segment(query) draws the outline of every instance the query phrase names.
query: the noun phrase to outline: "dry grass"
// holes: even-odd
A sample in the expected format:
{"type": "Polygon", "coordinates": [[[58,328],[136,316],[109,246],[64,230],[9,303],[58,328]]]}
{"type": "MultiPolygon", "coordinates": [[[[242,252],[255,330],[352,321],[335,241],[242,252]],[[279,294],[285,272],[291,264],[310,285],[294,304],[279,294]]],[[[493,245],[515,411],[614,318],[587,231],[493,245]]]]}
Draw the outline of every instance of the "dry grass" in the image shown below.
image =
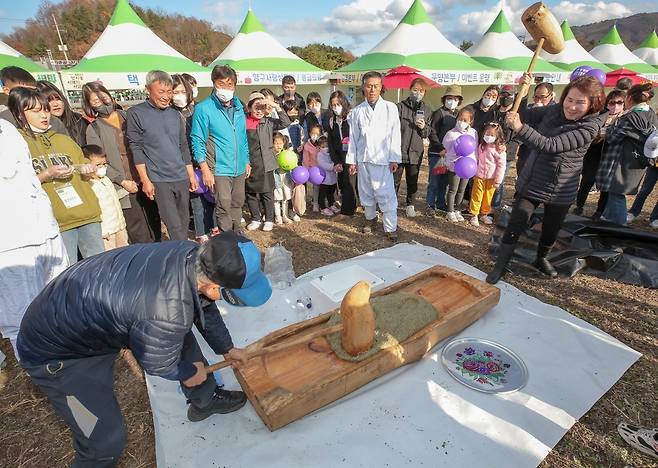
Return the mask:
{"type": "MultiPolygon", "coordinates": [[[[642,357],[581,420],[577,422],[542,463],[541,467],[657,467],[656,461],[629,449],[616,432],[617,422],[628,421],[653,427],[658,426],[658,400],[655,395],[658,384],[658,346],[657,329],[658,291],[621,284],[581,274],[573,279],[545,280],[529,270],[526,276],[508,276],[507,281],[527,293],[562,308],[596,326],[642,353],[642,357]]],[[[10,356],[8,368],[0,373],[7,378],[6,386],[0,390],[0,421],[4,422],[0,435],[0,467],[36,467],[65,466],[74,459],[69,430],[54,414],[48,402],[10,356]]],[[[299,224],[277,228],[271,233],[256,232],[252,237],[261,249],[283,240],[286,247],[293,252],[296,272],[300,274],[322,265],[348,258],[391,245],[381,234],[366,236],[357,232],[361,219],[340,223],[310,215],[299,224]]],[[[156,466],[152,417],[145,385],[133,372],[125,359],[117,359],[116,391],[128,431],[128,445],[119,466],[133,468],[156,466]]],[[[423,244],[438,248],[480,269],[487,270],[493,265],[486,251],[491,228],[475,228],[465,223],[454,225],[442,219],[435,220],[422,217],[408,219],[400,217],[401,241],[415,240],[423,244]]],[[[643,215],[645,219],[656,200],[656,193],[647,202],[643,215]]],[[[12,354],[8,341],[2,340],[0,347],[8,355],[12,354]]],[[[640,227],[647,228],[646,220],[639,223],[640,227]]],[[[426,180],[426,172],[422,172],[420,180],[426,180]]],[[[421,184],[420,193],[424,193],[425,187],[421,184]]],[[[423,207],[420,199],[416,208],[423,207]]]]}

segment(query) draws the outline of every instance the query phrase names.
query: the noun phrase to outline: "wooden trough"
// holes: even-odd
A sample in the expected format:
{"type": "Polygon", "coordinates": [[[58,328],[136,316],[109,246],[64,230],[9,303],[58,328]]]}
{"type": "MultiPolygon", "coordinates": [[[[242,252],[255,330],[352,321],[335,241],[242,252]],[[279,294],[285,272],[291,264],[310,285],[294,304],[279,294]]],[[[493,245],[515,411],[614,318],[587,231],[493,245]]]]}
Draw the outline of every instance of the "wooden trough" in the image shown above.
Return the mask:
{"type": "MultiPolygon", "coordinates": [[[[360,362],[345,361],[337,357],[324,336],[307,343],[298,345],[286,350],[252,358],[244,368],[235,371],[238,380],[258,414],[269,429],[273,431],[290,423],[344,396],[392,370],[420,359],[435,345],[446,338],[456,334],[477,320],[498,303],[500,292],[498,288],[447,267],[436,266],[375,293],[371,297],[400,292],[419,295],[438,310],[437,319],[396,346],[385,349],[360,362]]],[[[297,323],[271,333],[246,349],[282,344],[302,334],[323,328],[336,310],[317,317],[297,323]]]]}

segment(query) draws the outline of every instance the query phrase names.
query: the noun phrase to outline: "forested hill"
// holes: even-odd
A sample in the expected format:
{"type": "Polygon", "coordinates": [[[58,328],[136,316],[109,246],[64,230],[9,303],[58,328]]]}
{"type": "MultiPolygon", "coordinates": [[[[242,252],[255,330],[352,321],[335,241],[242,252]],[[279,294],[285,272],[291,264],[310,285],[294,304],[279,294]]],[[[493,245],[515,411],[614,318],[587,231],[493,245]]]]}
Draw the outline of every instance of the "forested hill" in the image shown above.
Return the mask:
{"type": "Polygon", "coordinates": [[[606,33],[616,24],[621,37],[627,47],[631,50],[636,49],[639,45],[654,29],[658,28],[658,12],[652,13],[642,13],[633,15],[625,18],[608,20],[581,26],[573,26],[572,29],[576,38],[587,50],[591,50],[606,33]]]}
{"type": "MultiPolygon", "coordinates": [[[[115,0],[67,0],[56,4],[46,1],[42,3],[36,15],[23,26],[3,38],[6,43],[29,57],[36,59],[46,55],[47,48],[52,51],[56,59],[63,59],[63,55],[58,50],[59,43],[52,17],[53,13],[63,33],[63,38],[69,49],[69,59],[79,60],[89,50],[108,24],[115,5],[115,0]]],[[[231,36],[215,29],[210,22],[187,16],[168,14],[159,10],[145,9],[132,5],[136,12],[153,32],[174,48],[194,61],[206,64],[215,59],[231,40],[231,36]]]]}

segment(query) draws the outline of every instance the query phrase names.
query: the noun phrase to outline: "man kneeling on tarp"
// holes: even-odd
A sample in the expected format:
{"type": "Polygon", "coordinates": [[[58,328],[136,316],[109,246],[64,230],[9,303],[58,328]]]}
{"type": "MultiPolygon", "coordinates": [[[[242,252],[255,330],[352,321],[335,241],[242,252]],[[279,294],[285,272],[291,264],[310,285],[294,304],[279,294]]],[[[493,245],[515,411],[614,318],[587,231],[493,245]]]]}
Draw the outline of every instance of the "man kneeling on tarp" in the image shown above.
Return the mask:
{"type": "Polygon", "coordinates": [[[190,402],[187,415],[191,421],[200,421],[215,413],[228,413],[241,408],[247,400],[242,391],[227,391],[218,387],[212,374],[206,375],[204,367],[207,362],[191,330],[194,323],[213,351],[240,366],[246,362],[246,351],[235,347],[214,301],[222,299],[234,305],[255,307],[264,304],[271,295],[270,283],[261,270],[261,254],[252,242],[233,233],[223,233],[200,246],[194,242],[180,241],[134,245],[90,257],[63,272],[40,293],[29,307],[21,324],[17,346],[22,366],[47,396],[57,412],[72,429],[76,454],[73,467],[115,467],[125,445],[126,434],[120,409],[113,391],[113,369],[116,356],[121,349],[128,348],[148,374],[180,381],[183,392],[190,402]]]}

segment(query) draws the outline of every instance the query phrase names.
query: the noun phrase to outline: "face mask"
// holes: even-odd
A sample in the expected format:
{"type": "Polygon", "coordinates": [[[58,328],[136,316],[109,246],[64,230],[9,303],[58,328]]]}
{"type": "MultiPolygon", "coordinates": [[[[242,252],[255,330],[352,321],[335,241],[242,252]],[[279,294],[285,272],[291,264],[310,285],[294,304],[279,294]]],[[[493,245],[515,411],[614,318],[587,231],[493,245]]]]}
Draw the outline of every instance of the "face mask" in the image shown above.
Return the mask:
{"type": "Polygon", "coordinates": [[[487,144],[491,144],[495,142],[496,141],[496,137],[492,135],[485,135],[483,138],[483,139],[487,144]]]}
{"type": "Polygon", "coordinates": [[[285,91],[285,95],[290,98],[293,98],[295,94],[295,91],[287,90],[289,91],[285,91]]]}
{"type": "Polygon", "coordinates": [[[106,176],[107,171],[107,167],[98,167],[96,171],[96,176],[99,176],[97,177],[102,178],[106,176]]]}
{"type": "Polygon", "coordinates": [[[192,87],[192,95],[193,99],[196,99],[198,95],[198,88],[196,87],[192,87]]]}
{"type": "Polygon", "coordinates": [[[544,107],[544,106],[543,102],[536,102],[535,104],[534,102],[534,107],[544,107]]]}
{"type": "Polygon", "coordinates": [[[445,102],[445,107],[450,110],[452,110],[456,109],[458,105],[458,101],[454,99],[446,99],[445,102]]]}
{"type": "Polygon", "coordinates": [[[321,111],[321,104],[316,104],[312,106],[312,110],[315,114],[319,114],[321,111]]]}
{"type": "Polygon", "coordinates": [[[484,98],[482,99],[482,103],[485,107],[489,107],[493,105],[496,101],[496,100],[489,98],[484,98]]]}
{"type": "Polygon", "coordinates": [[[463,121],[458,121],[456,122],[456,126],[459,130],[464,131],[465,131],[469,128],[469,124],[467,122],[463,121]]]}
{"type": "Polygon", "coordinates": [[[215,93],[218,98],[221,102],[228,102],[233,99],[234,95],[234,91],[233,90],[221,89],[216,88],[215,93]]]}
{"type": "Polygon", "coordinates": [[[509,95],[511,96],[506,96],[502,98],[501,103],[504,107],[506,107],[512,105],[514,102],[514,96],[513,96],[509,95]]]}
{"type": "Polygon", "coordinates": [[[188,102],[187,96],[184,94],[174,94],[172,100],[174,104],[174,105],[180,108],[183,108],[187,106],[188,102]]]}
{"type": "Polygon", "coordinates": [[[288,118],[289,117],[291,121],[296,121],[298,118],[298,114],[288,114],[288,118]]]}
{"type": "Polygon", "coordinates": [[[342,115],[343,109],[343,107],[339,105],[333,108],[333,111],[336,116],[338,116],[342,115]]]}
{"type": "Polygon", "coordinates": [[[310,136],[310,140],[313,142],[316,142],[318,140],[319,136],[319,135],[314,134],[310,136]]]}
{"type": "Polygon", "coordinates": [[[418,102],[421,101],[424,97],[424,93],[418,92],[412,92],[411,95],[412,99],[418,102]]]}
{"type": "Polygon", "coordinates": [[[99,106],[94,108],[97,113],[101,116],[109,116],[114,110],[114,106],[111,104],[103,104],[99,106]]]}

